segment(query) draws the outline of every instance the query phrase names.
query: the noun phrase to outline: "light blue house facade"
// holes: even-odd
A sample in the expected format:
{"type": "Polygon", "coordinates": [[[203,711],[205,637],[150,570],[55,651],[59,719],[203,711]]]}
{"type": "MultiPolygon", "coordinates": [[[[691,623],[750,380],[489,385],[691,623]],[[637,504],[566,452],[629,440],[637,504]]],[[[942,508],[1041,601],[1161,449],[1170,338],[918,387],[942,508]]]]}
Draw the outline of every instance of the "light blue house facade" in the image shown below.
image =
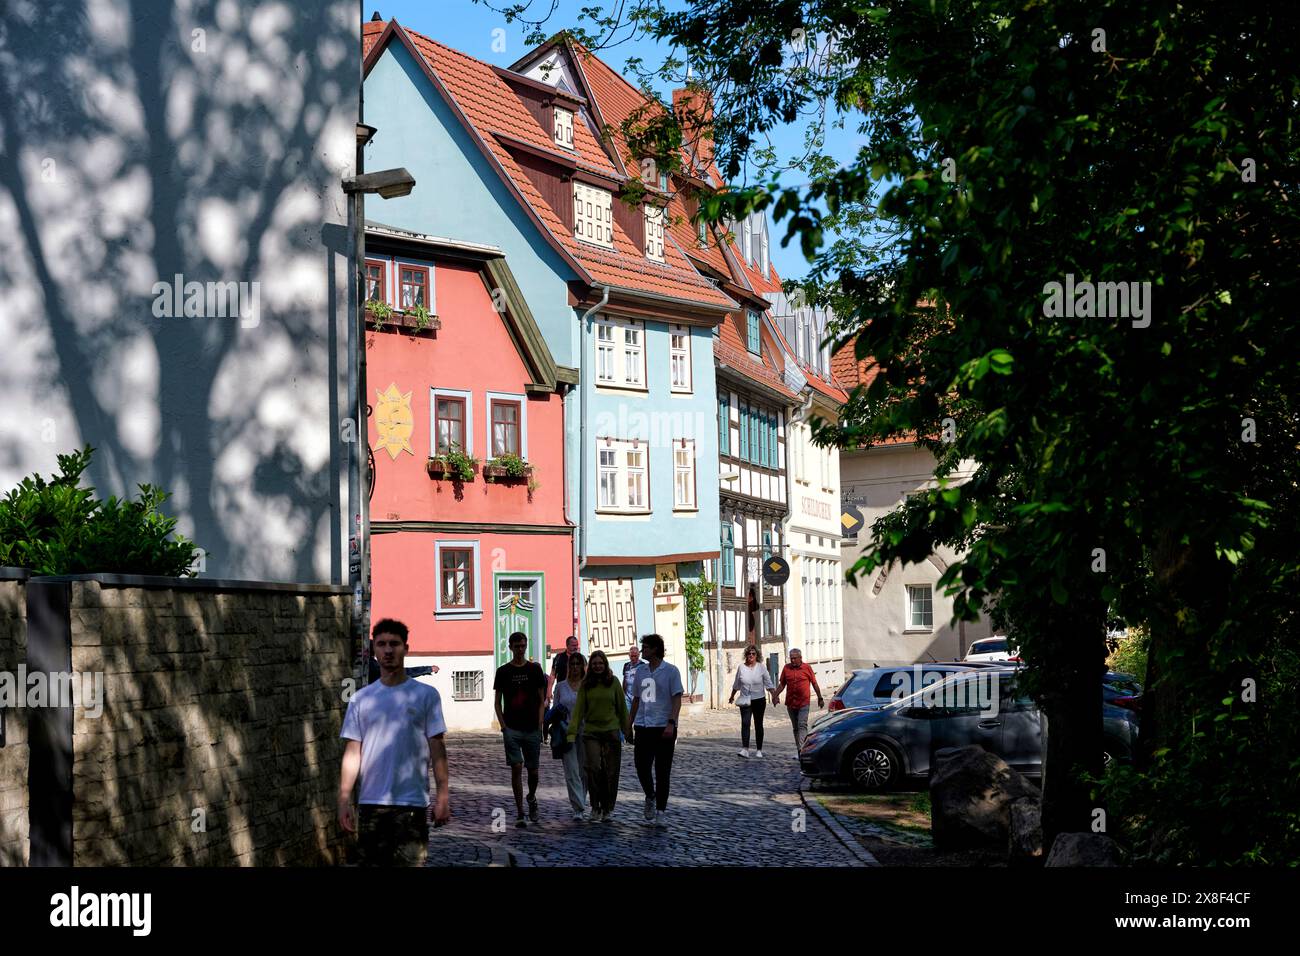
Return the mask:
{"type": "MultiPolygon", "coordinates": [[[[599,135],[603,125],[617,122],[603,96],[618,79],[597,59],[578,60],[564,44],[544,45],[508,70],[477,61],[392,23],[365,23],[365,121],[379,130],[366,150],[366,169],[405,166],[418,183],[411,196],[371,204],[382,224],[411,232],[501,249],[569,390],[564,396],[566,513],[575,533],[573,626],[585,651],[603,649],[618,674],[630,645],[649,632],[663,635],[670,659],[689,681],[682,582],[700,579],[703,562],[718,556],[718,429],[712,341],[714,329],[735,304],[694,268],[664,224],[685,211],[666,178],[636,207],[623,200],[631,162],[599,135]]],[[[562,648],[563,634],[547,636],[551,648],[562,648]]],[[[449,502],[446,522],[456,522],[454,503],[449,502]]]]}

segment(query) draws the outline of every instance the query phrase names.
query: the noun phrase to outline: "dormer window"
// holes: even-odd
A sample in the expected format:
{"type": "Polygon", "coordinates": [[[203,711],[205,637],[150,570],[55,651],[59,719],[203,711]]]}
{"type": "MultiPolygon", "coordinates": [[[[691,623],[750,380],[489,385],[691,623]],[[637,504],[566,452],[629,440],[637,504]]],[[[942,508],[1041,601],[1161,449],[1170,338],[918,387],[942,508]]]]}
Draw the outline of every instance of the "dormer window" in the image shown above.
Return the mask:
{"type": "Polygon", "coordinates": [[[573,133],[574,114],[569,110],[556,107],[554,111],[554,139],[557,144],[568,149],[574,149],[573,133]]]}
{"type": "Polygon", "coordinates": [[[573,185],[575,214],[574,227],[575,237],[581,240],[613,248],[612,221],[612,195],[610,191],[597,188],[575,181],[573,185]]]}
{"type": "Polygon", "coordinates": [[[706,222],[702,220],[697,224],[697,232],[699,244],[703,247],[707,246],[708,234],[708,227],[706,222]]]}
{"type": "Polygon", "coordinates": [[[665,210],[661,207],[646,205],[645,210],[645,250],[647,258],[660,262],[664,262],[664,228],[665,210]]]}
{"type": "Polygon", "coordinates": [[[761,355],[760,317],[758,313],[750,310],[747,314],[747,345],[748,351],[755,355],[761,355]]]}
{"type": "Polygon", "coordinates": [[[669,174],[666,172],[660,172],[658,176],[659,190],[666,192],[669,190],[669,174]]]}

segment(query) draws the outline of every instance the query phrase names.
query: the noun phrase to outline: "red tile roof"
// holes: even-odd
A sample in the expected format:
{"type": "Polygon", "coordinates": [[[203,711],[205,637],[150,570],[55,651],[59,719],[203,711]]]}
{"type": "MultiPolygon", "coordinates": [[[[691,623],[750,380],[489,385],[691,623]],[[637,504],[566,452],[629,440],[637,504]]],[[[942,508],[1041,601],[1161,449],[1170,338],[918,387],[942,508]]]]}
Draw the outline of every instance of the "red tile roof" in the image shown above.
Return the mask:
{"type": "MultiPolygon", "coordinates": [[[[401,28],[464,115],[471,128],[554,240],[579,266],[591,283],[682,299],[717,308],[731,304],[729,299],[702,276],[676,246],[665,242],[665,263],[650,261],[615,219],[613,250],[578,241],[515,160],[509,149],[498,138],[498,134],[514,138],[538,149],[555,152],[554,144],[515,92],[493,67],[416,32],[401,28]]],[[[581,168],[618,180],[623,179],[585,122],[574,118],[575,158],[581,168]]],[[[363,48],[368,56],[387,24],[378,22],[363,24],[363,48]]]]}
{"type": "Polygon", "coordinates": [[[796,400],[796,393],[786,385],[779,369],[775,367],[770,349],[764,349],[761,359],[750,352],[740,331],[739,324],[745,318],[746,312],[730,313],[720,328],[720,335],[714,339],[714,352],[717,359],[747,378],[774,390],[792,402],[796,400]]]}

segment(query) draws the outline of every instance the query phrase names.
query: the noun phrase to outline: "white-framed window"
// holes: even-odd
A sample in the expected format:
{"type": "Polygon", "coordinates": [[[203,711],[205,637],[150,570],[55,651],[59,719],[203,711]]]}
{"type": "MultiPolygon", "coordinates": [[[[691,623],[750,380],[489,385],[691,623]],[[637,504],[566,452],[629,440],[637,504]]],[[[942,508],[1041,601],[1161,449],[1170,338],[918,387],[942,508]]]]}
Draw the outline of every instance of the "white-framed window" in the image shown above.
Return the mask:
{"type": "Polygon", "coordinates": [[[554,139],[557,144],[569,149],[574,149],[573,132],[574,115],[572,111],[555,106],[554,113],[554,139]]]}
{"type": "Polygon", "coordinates": [[[482,616],[481,591],[478,580],[479,563],[479,541],[435,541],[435,562],[436,596],[435,617],[440,619],[477,618],[482,616]]]}
{"type": "Polygon", "coordinates": [[[581,240],[613,248],[612,217],[612,193],[608,190],[598,188],[576,181],[572,184],[574,188],[575,218],[575,237],[581,240]]]}
{"type": "Polygon", "coordinates": [[[599,486],[599,508],[614,509],[618,507],[617,485],[618,473],[618,462],[619,450],[612,448],[599,448],[598,452],[599,486]]]}
{"type": "Polygon", "coordinates": [[[645,336],[643,323],[638,320],[626,320],[601,316],[595,321],[596,383],[609,386],[642,389],[646,387],[646,375],[645,336]]]}
{"type": "Polygon", "coordinates": [[[649,489],[649,448],[646,442],[627,439],[597,438],[598,482],[598,510],[606,512],[645,513],[650,512],[649,489]]]}
{"type": "Polygon", "coordinates": [[[430,417],[431,433],[430,446],[434,455],[445,454],[454,447],[468,455],[473,455],[473,421],[472,392],[450,389],[434,388],[430,391],[431,413],[430,417]]]}
{"type": "Polygon", "coordinates": [[[688,329],[675,326],[670,329],[670,363],[671,391],[676,392],[688,392],[692,391],[691,374],[691,337],[688,329]]]}
{"type": "Polygon", "coordinates": [[[481,669],[477,671],[453,671],[453,700],[483,700],[483,683],[484,673],[481,669]]]}
{"type": "Polygon", "coordinates": [[[523,394],[488,392],[486,396],[487,404],[487,440],[486,447],[489,457],[496,457],[508,453],[517,455],[526,460],[528,456],[527,399],[523,394]]]}
{"type": "Polygon", "coordinates": [[[603,382],[615,382],[615,356],[616,346],[614,338],[614,327],[609,321],[598,321],[596,325],[596,364],[597,380],[603,382]]]}
{"type": "Polygon", "coordinates": [[[696,509],[695,476],[695,441],[683,439],[673,443],[674,471],[674,510],[692,510],[696,509]]]}
{"type": "Polygon", "coordinates": [[[924,630],[928,631],[933,629],[933,614],[932,589],[930,585],[908,585],[906,589],[907,593],[907,630],[924,630]]]}
{"type": "Polygon", "coordinates": [[[664,249],[664,236],[665,214],[664,208],[650,205],[645,205],[645,254],[649,259],[660,262],[665,262],[664,249]]]}
{"type": "Polygon", "coordinates": [[[642,510],[646,509],[647,475],[648,469],[646,460],[647,456],[647,450],[645,446],[639,444],[625,451],[627,486],[627,507],[631,510],[642,510]]]}
{"type": "Polygon", "coordinates": [[[643,337],[643,330],[639,324],[629,323],[623,327],[624,384],[635,386],[644,385],[644,375],[645,361],[643,337]]]}
{"type": "Polygon", "coordinates": [[[761,228],[759,234],[759,265],[761,273],[765,279],[769,277],[769,253],[768,238],[766,228],[761,228]]]}

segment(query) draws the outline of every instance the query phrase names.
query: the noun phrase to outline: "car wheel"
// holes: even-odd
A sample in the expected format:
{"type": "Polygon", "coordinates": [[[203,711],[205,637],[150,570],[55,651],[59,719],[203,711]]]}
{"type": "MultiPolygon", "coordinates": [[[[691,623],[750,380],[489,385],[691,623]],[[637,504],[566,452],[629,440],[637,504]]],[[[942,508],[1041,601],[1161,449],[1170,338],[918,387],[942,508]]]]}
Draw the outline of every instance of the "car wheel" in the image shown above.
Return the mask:
{"type": "Polygon", "coordinates": [[[854,747],[845,759],[845,775],[856,789],[871,792],[886,791],[895,784],[901,775],[901,761],[894,749],[888,745],[874,741],[867,741],[854,747]]]}

